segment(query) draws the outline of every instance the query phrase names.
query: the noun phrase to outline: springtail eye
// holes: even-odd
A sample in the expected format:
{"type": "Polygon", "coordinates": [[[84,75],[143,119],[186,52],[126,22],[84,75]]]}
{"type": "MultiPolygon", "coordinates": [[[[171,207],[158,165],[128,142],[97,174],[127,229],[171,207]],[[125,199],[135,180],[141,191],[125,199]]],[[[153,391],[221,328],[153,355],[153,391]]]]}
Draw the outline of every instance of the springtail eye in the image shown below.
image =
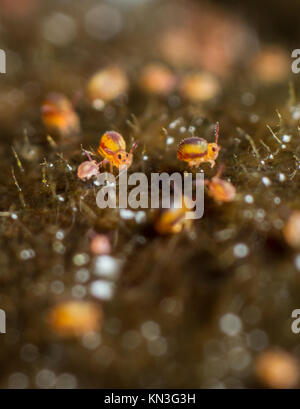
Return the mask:
{"type": "Polygon", "coordinates": [[[121,159],[122,157],[120,153],[118,156],[118,159],[121,159]]]}

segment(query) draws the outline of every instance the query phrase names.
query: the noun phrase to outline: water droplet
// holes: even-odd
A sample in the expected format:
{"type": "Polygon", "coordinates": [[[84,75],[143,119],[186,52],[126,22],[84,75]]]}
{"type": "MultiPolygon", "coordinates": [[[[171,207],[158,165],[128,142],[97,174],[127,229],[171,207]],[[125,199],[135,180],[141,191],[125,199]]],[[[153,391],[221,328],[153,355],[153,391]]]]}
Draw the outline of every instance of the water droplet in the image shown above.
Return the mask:
{"type": "Polygon", "coordinates": [[[82,342],[83,346],[87,348],[92,350],[97,348],[101,343],[101,335],[95,332],[90,332],[88,333],[83,335],[82,340],[82,342]]]}
{"type": "Polygon", "coordinates": [[[271,185],[271,182],[269,178],[265,176],[265,177],[262,178],[262,180],[263,184],[267,187],[271,185]]]}
{"type": "Polygon", "coordinates": [[[166,144],[168,145],[172,145],[174,143],[175,139],[172,137],[168,137],[166,140],[166,144]]]}
{"type": "Polygon", "coordinates": [[[239,316],[236,315],[232,313],[227,313],[221,317],[219,324],[221,331],[227,335],[232,336],[238,335],[241,332],[242,328],[242,322],[239,316]]]}
{"type": "Polygon", "coordinates": [[[57,377],[56,382],[56,389],[76,389],[77,385],[77,381],[76,377],[71,374],[67,373],[63,373],[57,377]]]}
{"type": "Polygon", "coordinates": [[[167,351],[168,347],[166,339],[162,337],[159,338],[152,341],[148,342],[148,350],[150,354],[156,356],[160,356],[164,355],[167,351]]]}
{"type": "Polygon", "coordinates": [[[62,230],[58,230],[56,233],[56,237],[58,240],[62,240],[64,237],[64,232],[62,230]]]}
{"type": "Polygon", "coordinates": [[[29,380],[27,375],[20,372],[17,372],[10,375],[8,381],[8,388],[15,389],[25,389],[29,387],[29,380]]]}
{"type": "Polygon", "coordinates": [[[268,343],[269,343],[267,334],[263,331],[259,329],[253,329],[247,336],[247,343],[250,348],[255,351],[261,351],[265,349],[268,345],[268,343]]]}
{"type": "Polygon", "coordinates": [[[73,263],[78,266],[80,266],[84,265],[88,263],[90,259],[89,255],[85,253],[77,253],[73,258],[73,263]]]}
{"type": "Polygon", "coordinates": [[[83,268],[77,271],[75,275],[75,279],[77,282],[84,283],[88,281],[90,276],[89,271],[87,269],[83,268]]]}
{"type": "Polygon", "coordinates": [[[86,289],[83,285],[79,285],[79,284],[73,287],[71,292],[73,297],[76,298],[84,298],[86,295],[86,289]]]}
{"type": "Polygon", "coordinates": [[[115,287],[113,283],[108,281],[102,280],[95,280],[90,286],[90,293],[95,297],[99,299],[106,300],[110,300],[113,296],[115,287]]]}
{"type": "Polygon", "coordinates": [[[238,243],[240,244],[236,244],[233,249],[233,254],[234,252],[235,257],[239,258],[243,258],[247,256],[249,252],[248,246],[242,243],[238,243]]]}
{"type": "Polygon", "coordinates": [[[145,321],[141,326],[141,330],[142,334],[146,339],[150,340],[154,340],[158,338],[160,334],[160,328],[158,324],[156,322],[152,321],[145,321]]]}
{"type": "Polygon", "coordinates": [[[246,203],[251,204],[254,202],[254,199],[252,195],[248,194],[247,194],[244,199],[246,203]]]}
{"type": "Polygon", "coordinates": [[[128,209],[120,209],[120,217],[125,220],[131,220],[135,218],[135,212],[132,211],[128,209]]]}
{"type": "Polygon", "coordinates": [[[53,293],[58,295],[63,293],[64,291],[64,283],[61,281],[57,280],[51,283],[51,290],[53,293]]]}
{"type": "Polygon", "coordinates": [[[254,104],[255,102],[255,98],[254,94],[250,93],[251,92],[247,92],[242,95],[242,103],[246,106],[250,106],[254,104]]]}
{"type": "Polygon", "coordinates": [[[121,267],[122,264],[120,260],[115,258],[108,255],[103,255],[95,258],[94,267],[94,273],[99,276],[105,277],[114,280],[118,278],[120,273],[121,267]]]}
{"type": "Polygon", "coordinates": [[[289,135],[283,135],[282,137],[282,141],[285,143],[289,143],[291,140],[291,136],[289,135]]]}
{"type": "Polygon", "coordinates": [[[55,373],[47,369],[43,369],[37,373],[35,381],[37,386],[42,389],[49,388],[53,387],[55,383],[55,373]]]}

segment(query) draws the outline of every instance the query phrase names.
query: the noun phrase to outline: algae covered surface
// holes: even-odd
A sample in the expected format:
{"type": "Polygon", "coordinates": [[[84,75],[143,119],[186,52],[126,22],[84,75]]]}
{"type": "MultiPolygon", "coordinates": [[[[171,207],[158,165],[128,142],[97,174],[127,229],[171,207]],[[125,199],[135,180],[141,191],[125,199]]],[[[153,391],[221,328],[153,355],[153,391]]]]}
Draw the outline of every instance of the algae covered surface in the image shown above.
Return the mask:
{"type": "MultiPolygon", "coordinates": [[[[263,19],[270,11],[263,9],[259,18],[250,2],[237,10],[235,2],[153,1],[30,2],[0,2],[0,47],[7,52],[7,72],[0,77],[0,305],[6,314],[6,334],[0,334],[0,388],[52,388],[57,387],[86,388],[241,388],[274,386],[274,382],[254,368],[257,357],[270,349],[285,352],[297,368],[300,357],[300,337],[291,330],[292,311],[300,307],[300,252],[285,241],[283,229],[292,212],[299,209],[300,125],[299,76],[291,72],[291,51],[296,47],[297,27],[293,28],[293,17],[300,7],[295,3],[273,2],[273,24],[263,19]],[[220,165],[224,164],[223,178],[234,184],[237,193],[234,202],[219,204],[206,194],[204,216],[179,234],[160,236],[153,228],[154,211],[147,209],[127,213],[117,208],[101,210],[96,203],[97,186],[92,179],[83,182],[77,176],[77,167],[87,159],[82,148],[96,154],[100,136],[107,130],[115,130],[123,135],[129,149],[134,141],[139,141],[129,172],[144,172],[148,177],[153,172],[184,172],[189,170],[187,164],[176,159],[177,146],[182,139],[194,135],[213,141],[214,123],[220,122],[220,152],[215,169],[202,164],[206,179],[212,179],[220,165]],[[154,95],[141,87],[138,80],[142,68],[153,61],[165,64],[179,81],[190,73],[206,71],[215,77],[218,91],[207,98],[196,100],[177,86],[165,95],[154,95]],[[62,336],[50,322],[49,314],[59,303],[71,300],[88,301],[96,304],[101,316],[99,327],[76,336],[62,336]],[[59,92],[70,98],[81,123],[81,131],[67,136],[49,132],[41,118],[41,107],[48,92],[59,92]],[[93,72],[114,64],[127,75],[128,89],[124,95],[95,108],[85,97],[86,86],[93,72]],[[115,269],[112,275],[104,278],[100,258],[90,250],[91,239],[95,233],[107,235],[112,247],[110,256],[115,269]],[[278,60],[257,63],[259,56],[268,48],[276,49],[278,60]],[[109,282],[105,295],[93,290],[95,281],[109,282]]],[[[299,387],[298,376],[289,386],[299,387]]]]}

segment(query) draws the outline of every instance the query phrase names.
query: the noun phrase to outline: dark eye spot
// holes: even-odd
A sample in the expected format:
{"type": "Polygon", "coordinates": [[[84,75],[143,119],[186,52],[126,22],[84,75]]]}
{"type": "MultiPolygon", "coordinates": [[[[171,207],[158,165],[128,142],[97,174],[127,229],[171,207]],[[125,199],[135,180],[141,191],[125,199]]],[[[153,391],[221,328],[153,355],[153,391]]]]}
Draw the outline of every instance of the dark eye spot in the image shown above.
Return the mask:
{"type": "Polygon", "coordinates": [[[212,149],[214,153],[216,150],[216,148],[214,147],[212,149]]]}
{"type": "Polygon", "coordinates": [[[121,159],[122,157],[120,153],[118,156],[118,159],[121,159]]]}
{"type": "Polygon", "coordinates": [[[126,157],[128,157],[128,153],[126,153],[126,157]]]}

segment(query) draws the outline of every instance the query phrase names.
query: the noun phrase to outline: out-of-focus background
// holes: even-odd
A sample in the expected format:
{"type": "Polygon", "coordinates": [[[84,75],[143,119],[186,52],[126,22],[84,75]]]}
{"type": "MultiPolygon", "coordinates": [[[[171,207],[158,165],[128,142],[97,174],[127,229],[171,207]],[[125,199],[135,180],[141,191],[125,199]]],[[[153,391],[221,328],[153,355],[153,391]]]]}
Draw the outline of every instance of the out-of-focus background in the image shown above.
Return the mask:
{"type": "Polygon", "coordinates": [[[292,332],[292,311],[300,307],[299,143],[299,77],[291,71],[293,49],[300,48],[299,4],[297,0],[236,1],[150,0],[73,0],[49,1],[27,0],[0,0],[0,47],[6,53],[6,74],[0,74],[0,307],[6,314],[6,334],[0,334],[0,388],[247,388],[251,387],[296,388],[300,385],[300,336],[292,332]],[[185,137],[196,135],[212,140],[215,121],[220,121],[220,153],[215,170],[203,165],[206,179],[212,179],[220,165],[224,163],[224,178],[235,186],[236,196],[232,202],[223,204],[206,194],[204,217],[179,233],[163,235],[156,227],[160,216],[149,210],[98,209],[95,198],[98,186],[92,178],[84,182],[77,175],[78,166],[87,159],[82,149],[88,149],[99,162],[96,152],[102,132],[112,129],[123,134],[129,150],[134,140],[140,143],[133,155],[132,171],[155,172],[185,172],[189,166],[176,158],[177,145],[185,137]]]}

